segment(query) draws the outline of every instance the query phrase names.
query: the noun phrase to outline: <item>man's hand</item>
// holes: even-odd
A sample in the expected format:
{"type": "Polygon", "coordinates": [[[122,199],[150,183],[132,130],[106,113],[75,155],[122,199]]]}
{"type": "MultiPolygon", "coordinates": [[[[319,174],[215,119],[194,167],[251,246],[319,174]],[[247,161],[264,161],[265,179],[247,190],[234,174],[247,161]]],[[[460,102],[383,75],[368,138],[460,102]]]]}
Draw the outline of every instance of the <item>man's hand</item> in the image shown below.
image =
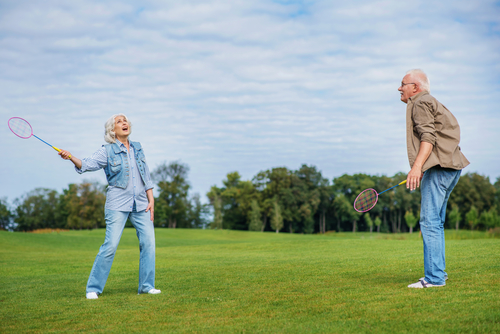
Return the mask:
{"type": "Polygon", "coordinates": [[[427,160],[431,153],[433,148],[433,145],[427,142],[421,142],[420,145],[419,151],[411,170],[408,174],[407,179],[406,187],[412,191],[419,187],[423,176],[422,169],[423,165],[427,160]]]}
{"type": "Polygon", "coordinates": [[[423,174],[420,166],[414,165],[412,169],[410,171],[407,176],[407,180],[406,187],[412,191],[419,187],[420,186],[420,182],[423,176],[423,174]]]}

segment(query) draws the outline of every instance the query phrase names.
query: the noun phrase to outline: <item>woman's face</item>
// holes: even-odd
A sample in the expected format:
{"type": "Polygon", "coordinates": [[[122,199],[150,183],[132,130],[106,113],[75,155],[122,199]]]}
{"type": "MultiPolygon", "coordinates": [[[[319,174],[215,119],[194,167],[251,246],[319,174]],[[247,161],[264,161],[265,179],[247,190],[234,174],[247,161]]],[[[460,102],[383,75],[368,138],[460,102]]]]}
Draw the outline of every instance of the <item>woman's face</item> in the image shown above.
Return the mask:
{"type": "Polygon", "coordinates": [[[125,117],[121,116],[117,116],[115,119],[115,126],[114,131],[117,138],[120,137],[127,137],[130,133],[130,128],[128,122],[125,117]]]}

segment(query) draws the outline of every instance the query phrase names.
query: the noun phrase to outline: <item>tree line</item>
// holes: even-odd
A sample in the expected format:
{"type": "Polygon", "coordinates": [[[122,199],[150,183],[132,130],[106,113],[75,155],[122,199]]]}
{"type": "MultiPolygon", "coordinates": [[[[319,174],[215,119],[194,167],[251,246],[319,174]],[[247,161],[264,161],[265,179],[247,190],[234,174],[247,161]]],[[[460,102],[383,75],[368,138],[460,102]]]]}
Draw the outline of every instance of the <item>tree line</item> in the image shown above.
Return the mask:
{"type": "MultiPolygon", "coordinates": [[[[420,190],[410,192],[402,185],[381,195],[376,206],[369,212],[362,214],[354,210],[353,203],[357,195],[364,189],[371,188],[381,191],[389,188],[405,179],[407,174],[398,173],[391,177],[365,174],[344,175],[328,180],[315,166],[303,165],[298,170],[291,170],[285,167],[278,167],[259,172],[250,180],[243,180],[239,172],[230,172],[222,182],[222,186],[213,185],[206,195],[209,203],[203,204],[199,194],[190,194],[191,187],[188,180],[189,166],[178,161],[161,164],[150,173],[156,184],[155,211],[155,226],[169,228],[203,228],[300,233],[324,233],[328,231],[413,232],[418,226],[420,207],[420,190]]],[[[71,184],[61,193],[51,189],[37,188],[14,201],[14,208],[10,207],[6,199],[0,199],[0,228],[27,231],[46,228],[77,229],[105,228],[104,209],[106,187],[98,183],[85,181],[80,184],[71,184]]],[[[467,173],[462,175],[448,202],[446,228],[463,229],[487,229],[500,227],[500,177],[493,185],[487,177],[475,173],[467,173]]]]}

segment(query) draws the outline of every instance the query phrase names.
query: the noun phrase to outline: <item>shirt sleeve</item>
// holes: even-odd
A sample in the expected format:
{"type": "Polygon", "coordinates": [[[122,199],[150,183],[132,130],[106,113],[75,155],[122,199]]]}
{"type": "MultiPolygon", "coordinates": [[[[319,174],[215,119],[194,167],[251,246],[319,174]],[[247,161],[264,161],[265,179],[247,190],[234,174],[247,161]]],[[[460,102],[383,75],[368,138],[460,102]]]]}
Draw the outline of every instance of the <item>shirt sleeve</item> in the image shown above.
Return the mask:
{"type": "Polygon", "coordinates": [[[107,166],[107,155],[105,147],[102,147],[94,153],[89,157],[82,159],[82,165],[80,169],[76,167],[75,168],[76,171],[80,174],[90,171],[96,171],[101,169],[107,166]]]}
{"type": "Polygon", "coordinates": [[[145,167],[145,181],[144,179],[145,186],[145,190],[153,189],[154,187],[154,185],[150,175],[149,167],[148,166],[146,162],[145,167]]]}
{"type": "Polygon", "coordinates": [[[435,146],[436,139],[436,135],[435,118],[434,116],[435,112],[432,102],[428,101],[418,101],[415,105],[412,112],[413,116],[414,128],[418,134],[421,142],[427,142],[435,146]]]}

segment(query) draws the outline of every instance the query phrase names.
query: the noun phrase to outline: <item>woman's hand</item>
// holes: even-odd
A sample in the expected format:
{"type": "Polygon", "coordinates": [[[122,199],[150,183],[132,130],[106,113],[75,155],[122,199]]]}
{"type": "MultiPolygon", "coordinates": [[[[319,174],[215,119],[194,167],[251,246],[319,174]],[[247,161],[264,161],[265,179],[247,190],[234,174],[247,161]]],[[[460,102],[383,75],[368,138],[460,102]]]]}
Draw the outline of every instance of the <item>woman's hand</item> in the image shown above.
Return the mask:
{"type": "Polygon", "coordinates": [[[65,150],[62,150],[58,153],[61,157],[62,158],[66,160],[70,160],[71,154],[70,152],[65,150]]]}
{"type": "Polygon", "coordinates": [[[82,165],[82,164],[81,160],[73,156],[70,152],[65,150],[61,150],[58,154],[64,159],[66,160],[70,160],[78,169],[81,169],[82,165]]]}
{"type": "Polygon", "coordinates": [[[146,207],[146,212],[150,211],[150,219],[153,223],[154,219],[154,201],[153,203],[149,202],[147,208],[146,207]]]}
{"type": "Polygon", "coordinates": [[[152,189],[148,189],[146,192],[148,200],[148,205],[145,211],[147,212],[150,211],[150,215],[152,223],[154,220],[154,200],[153,191],[152,189]]]}

